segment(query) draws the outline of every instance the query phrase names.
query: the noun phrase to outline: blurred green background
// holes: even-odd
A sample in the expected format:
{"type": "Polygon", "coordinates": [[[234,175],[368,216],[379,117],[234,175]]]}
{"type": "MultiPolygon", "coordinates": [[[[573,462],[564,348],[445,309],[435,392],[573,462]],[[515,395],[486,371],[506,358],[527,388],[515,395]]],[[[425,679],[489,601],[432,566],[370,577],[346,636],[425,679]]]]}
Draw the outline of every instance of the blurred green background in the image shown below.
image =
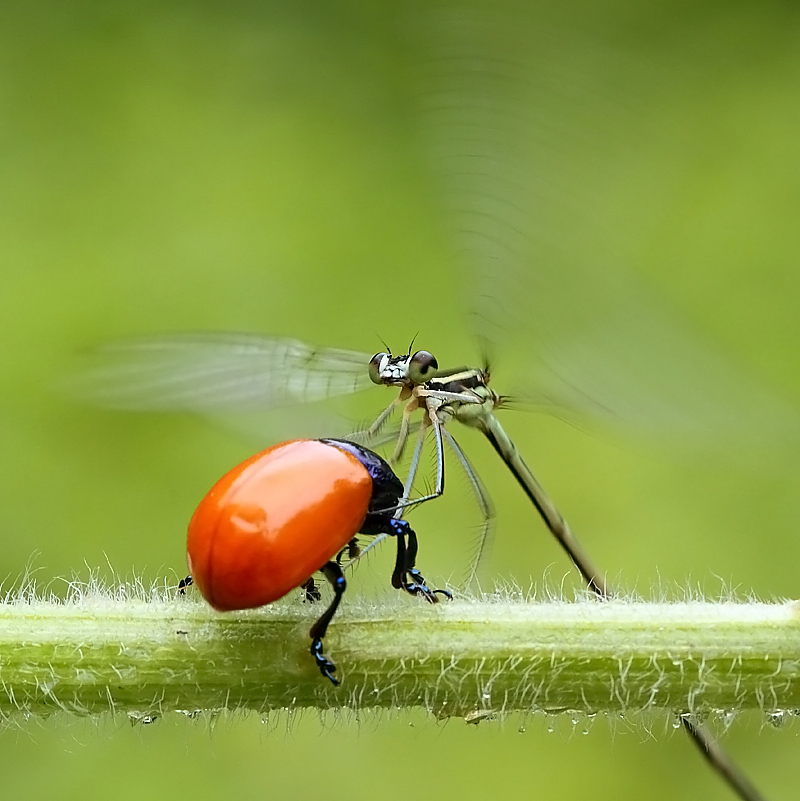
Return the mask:
{"type": "MultiPolygon", "coordinates": [[[[0,19],[0,396],[2,574],[7,586],[31,567],[41,585],[60,593],[64,578],[100,573],[173,579],[185,570],[184,531],[194,506],[219,475],[254,450],[254,443],[185,417],[112,414],[68,403],[55,388],[80,350],[117,335],[186,330],[258,331],[367,351],[381,350],[379,335],[399,352],[414,335],[447,366],[479,359],[467,309],[477,294],[453,261],[418,128],[418,65],[431,65],[430,4],[334,2],[112,2],[2,4],[0,19]]],[[[539,58],[533,76],[557,125],[547,153],[548,192],[564,189],[585,209],[590,231],[568,216],[555,220],[554,237],[570,236],[571,259],[590,262],[601,240],[698,334],[724,349],[751,382],[763,383],[793,410],[800,395],[796,366],[800,133],[798,11],[788,3],[637,4],[534,3],[507,28],[539,58]]],[[[0,732],[0,773],[9,796],[62,798],[217,797],[224,793],[274,798],[345,792],[350,797],[533,795],[595,798],[730,798],[667,720],[651,727],[596,721],[587,737],[566,721],[514,720],[470,726],[417,713],[318,719],[314,713],[268,723],[228,716],[215,722],[168,720],[134,728],[123,720],[18,722],[0,732]]],[[[800,461],[790,435],[745,448],[733,437],[707,450],[510,411],[503,422],[597,561],[642,595],[680,594],[688,587],[768,598],[797,596],[800,461]]],[[[462,437],[498,507],[498,527],[484,580],[560,585],[568,567],[487,447],[468,433],[462,437]]],[[[776,731],[755,716],[734,725],[725,742],[771,799],[795,797],[798,778],[796,727],[776,731]]],[[[441,581],[466,573],[471,522],[464,481],[453,476],[446,499],[416,515],[426,575],[441,581]]],[[[533,345],[512,337],[498,343],[497,389],[533,345]]],[[[349,585],[355,594],[387,576],[389,554],[379,554],[349,585]]],[[[502,18],[513,5],[486,4],[480,19],[502,18]]],[[[387,394],[364,400],[356,416],[387,403],[387,394]]],[[[512,291],[493,300],[525,309],[525,299],[512,291]]],[[[463,7],[440,3],[456,21],[463,7]]]]}

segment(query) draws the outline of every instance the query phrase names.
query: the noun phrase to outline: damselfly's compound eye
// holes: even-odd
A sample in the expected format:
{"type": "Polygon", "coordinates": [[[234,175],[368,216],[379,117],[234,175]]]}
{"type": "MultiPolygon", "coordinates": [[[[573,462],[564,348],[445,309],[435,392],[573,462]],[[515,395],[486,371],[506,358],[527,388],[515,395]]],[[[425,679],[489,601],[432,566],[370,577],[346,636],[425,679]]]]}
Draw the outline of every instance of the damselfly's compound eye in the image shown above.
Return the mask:
{"type": "Polygon", "coordinates": [[[435,377],[438,367],[438,363],[435,357],[429,352],[421,350],[413,354],[409,360],[408,369],[408,378],[416,384],[424,383],[435,377]]]}
{"type": "Polygon", "coordinates": [[[389,354],[383,352],[379,352],[373,356],[369,363],[368,368],[369,376],[372,382],[376,384],[382,384],[381,374],[389,359],[389,354]]]}

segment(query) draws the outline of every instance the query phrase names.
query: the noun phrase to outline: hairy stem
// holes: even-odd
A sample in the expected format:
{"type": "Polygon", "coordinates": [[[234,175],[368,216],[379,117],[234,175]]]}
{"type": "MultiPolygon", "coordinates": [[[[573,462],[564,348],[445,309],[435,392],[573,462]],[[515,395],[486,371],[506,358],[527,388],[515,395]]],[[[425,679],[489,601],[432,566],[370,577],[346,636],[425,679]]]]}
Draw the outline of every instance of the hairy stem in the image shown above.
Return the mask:
{"type": "Polygon", "coordinates": [[[504,599],[457,601],[430,606],[399,599],[378,605],[350,604],[330,628],[324,648],[338,666],[343,685],[336,688],[320,676],[308,652],[308,630],[316,611],[299,603],[281,604],[250,612],[220,615],[195,600],[133,599],[103,593],[83,595],[65,603],[18,599],[0,605],[0,714],[46,715],[62,709],[82,715],[119,710],[133,715],[228,708],[265,711],[288,707],[424,707],[439,715],[477,716],[488,712],[519,711],[628,713],[655,708],[700,718],[711,712],[731,713],[757,708],[775,716],[800,708],[800,606],[796,603],[645,603],[626,600],[534,603],[504,599]]]}

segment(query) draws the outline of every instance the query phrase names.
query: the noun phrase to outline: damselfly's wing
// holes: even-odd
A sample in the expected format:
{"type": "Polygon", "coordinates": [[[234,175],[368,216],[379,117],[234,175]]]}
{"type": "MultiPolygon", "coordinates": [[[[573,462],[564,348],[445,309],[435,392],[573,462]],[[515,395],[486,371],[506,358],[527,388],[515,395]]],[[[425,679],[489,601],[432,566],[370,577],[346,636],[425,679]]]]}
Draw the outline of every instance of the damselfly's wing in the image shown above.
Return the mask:
{"type": "MultiPolygon", "coordinates": [[[[522,3],[480,13],[456,6],[422,14],[416,29],[421,57],[417,72],[422,133],[454,243],[459,282],[472,307],[477,329],[489,353],[513,351],[515,372],[528,376],[521,392],[533,392],[545,406],[561,406],[671,434],[757,436],[798,431],[798,411],[744,365],[731,358],[657,286],[661,276],[649,276],[634,245],[644,235],[629,220],[646,226],[649,216],[633,214],[629,152],[661,135],[650,89],[665,77],[652,62],[636,62],[589,26],[576,26],[583,34],[563,38],[563,27],[548,25],[546,15],[522,3]]],[[[654,203],[653,217],[668,197],[655,187],[641,195],[654,203]]],[[[520,384],[500,390],[520,391],[520,384]]]]}
{"type": "Polygon", "coordinates": [[[134,338],[107,343],[90,352],[70,383],[74,392],[95,404],[114,409],[136,411],[185,411],[205,413],[255,410],[321,400],[359,391],[370,383],[367,370],[370,355],[341,349],[315,347],[293,339],[233,333],[177,333],[161,336],[134,338]]]}

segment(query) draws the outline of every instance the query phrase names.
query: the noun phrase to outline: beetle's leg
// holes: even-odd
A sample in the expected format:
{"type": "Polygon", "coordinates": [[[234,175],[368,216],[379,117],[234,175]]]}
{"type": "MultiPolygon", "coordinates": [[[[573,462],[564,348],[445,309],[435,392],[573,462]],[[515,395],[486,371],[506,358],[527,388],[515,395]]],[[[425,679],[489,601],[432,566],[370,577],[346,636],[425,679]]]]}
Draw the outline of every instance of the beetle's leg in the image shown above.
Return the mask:
{"type": "Polygon", "coordinates": [[[405,572],[407,577],[413,585],[404,588],[411,593],[420,592],[427,597],[427,594],[432,593],[434,596],[432,601],[436,601],[435,595],[440,594],[449,599],[452,599],[452,595],[448,590],[434,589],[432,590],[427,587],[425,578],[415,566],[418,549],[418,541],[416,533],[409,525],[406,534],[406,563],[405,572]]]}
{"type": "Polygon", "coordinates": [[[345,559],[345,554],[348,561],[352,561],[358,558],[361,554],[361,550],[357,538],[353,537],[348,543],[338,554],[336,560],[337,564],[341,567],[345,559]]]}
{"type": "Polygon", "coordinates": [[[395,566],[392,576],[392,583],[393,587],[404,590],[413,595],[420,595],[433,604],[438,601],[437,593],[449,598],[453,597],[449,591],[429,588],[424,577],[415,566],[416,557],[418,550],[418,543],[416,534],[407,521],[400,519],[392,519],[389,533],[396,537],[397,543],[397,553],[395,566]]]}
{"type": "Polygon", "coordinates": [[[325,635],[328,626],[338,607],[346,587],[346,582],[340,566],[335,561],[329,561],[320,570],[333,588],[334,596],[329,606],[319,619],[312,625],[309,634],[312,639],[310,650],[322,675],[326,677],[336,686],[339,682],[332,674],[337,668],[324,654],[322,650],[322,640],[325,635]]]}
{"type": "Polygon", "coordinates": [[[321,593],[313,577],[309,577],[300,587],[304,593],[304,602],[310,602],[312,603],[321,601],[321,593]]]}
{"type": "Polygon", "coordinates": [[[193,580],[191,575],[189,575],[179,581],[178,588],[179,594],[185,595],[185,589],[188,587],[193,585],[193,580]]]}

